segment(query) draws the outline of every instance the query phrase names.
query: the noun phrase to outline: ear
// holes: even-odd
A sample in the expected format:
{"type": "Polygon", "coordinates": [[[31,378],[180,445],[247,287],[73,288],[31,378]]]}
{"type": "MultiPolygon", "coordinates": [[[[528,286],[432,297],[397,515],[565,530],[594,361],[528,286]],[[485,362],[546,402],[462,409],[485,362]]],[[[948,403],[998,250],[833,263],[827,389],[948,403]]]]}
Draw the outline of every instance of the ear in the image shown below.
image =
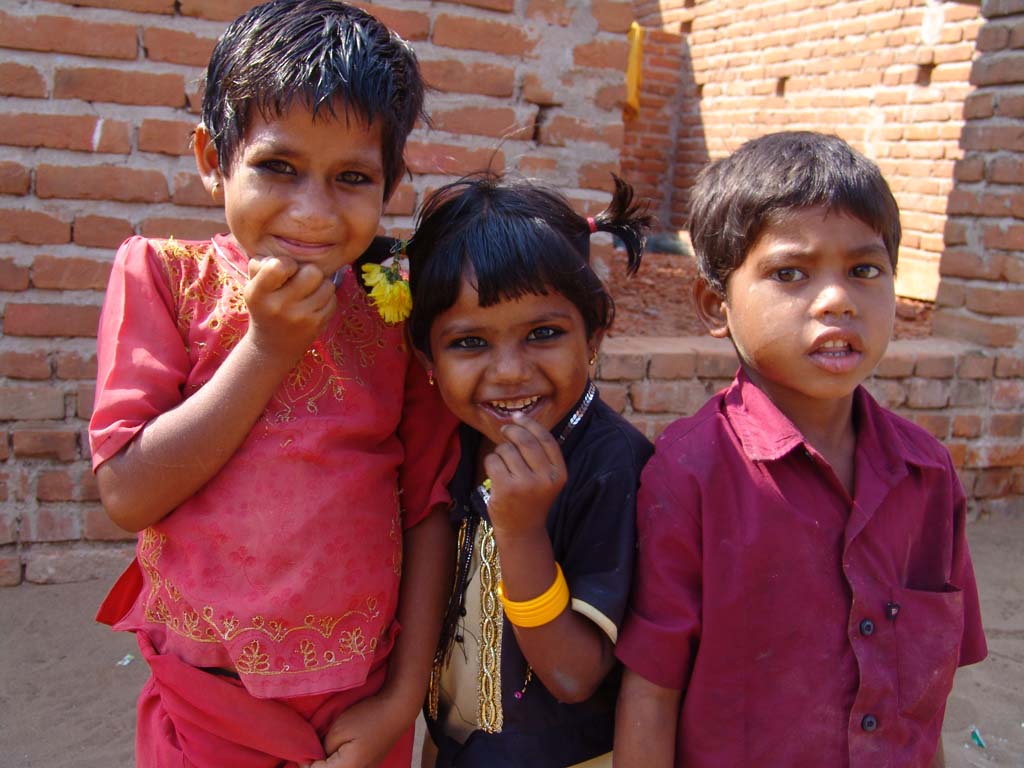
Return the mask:
{"type": "Polygon", "coordinates": [[[597,354],[602,343],[606,330],[603,328],[594,332],[588,341],[589,356],[588,360],[596,361],[597,354]]]}
{"type": "Polygon", "coordinates": [[[206,127],[200,122],[193,133],[193,150],[197,167],[205,189],[216,202],[221,202],[223,198],[222,176],[216,147],[206,127]]]}
{"type": "Polygon", "coordinates": [[[697,314],[707,328],[711,336],[718,338],[729,338],[728,308],[727,299],[716,291],[703,279],[698,277],[693,284],[692,290],[694,303],[697,314]]]}

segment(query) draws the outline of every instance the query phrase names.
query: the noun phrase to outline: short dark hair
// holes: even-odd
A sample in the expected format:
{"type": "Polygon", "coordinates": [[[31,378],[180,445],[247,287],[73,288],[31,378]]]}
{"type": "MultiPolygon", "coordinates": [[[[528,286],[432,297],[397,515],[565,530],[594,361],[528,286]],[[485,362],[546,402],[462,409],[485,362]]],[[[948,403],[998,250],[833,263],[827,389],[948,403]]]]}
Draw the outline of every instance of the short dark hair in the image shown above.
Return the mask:
{"type": "Polygon", "coordinates": [[[724,296],[728,276],[740,266],[766,226],[783,220],[787,214],[800,209],[822,206],[831,212],[842,212],[861,220],[880,234],[895,270],[901,234],[898,206],[878,166],[837,137],[809,131],[789,131],[769,134],[746,142],[730,156],[713,162],[700,173],[692,191],[689,230],[700,275],[714,291],[724,296]]]}
{"type": "Polygon", "coordinates": [[[543,295],[553,291],[568,298],[581,313],[588,337],[610,326],[614,316],[614,302],[609,292],[590,264],[589,236],[596,231],[610,232],[626,247],[629,274],[638,269],[650,220],[644,204],[634,203],[632,188],[616,176],[613,200],[603,212],[589,219],[576,213],[559,191],[534,181],[482,171],[443,186],[429,197],[419,214],[415,232],[408,246],[413,307],[408,323],[413,345],[430,358],[429,338],[435,318],[457,302],[464,274],[474,280],[481,306],[486,307],[530,293],[543,295]]]}
{"type": "Polygon", "coordinates": [[[405,169],[403,156],[406,140],[417,119],[423,117],[424,86],[415,55],[409,45],[370,14],[337,0],[274,0],[255,7],[232,22],[219,39],[210,58],[204,82],[202,120],[216,147],[221,172],[227,175],[251,120],[253,107],[266,119],[283,116],[298,98],[316,117],[322,108],[336,118],[340,107],[347,119],[359,119],[370,125],[380,120],[385,198],[389,197],[405,169]]]}

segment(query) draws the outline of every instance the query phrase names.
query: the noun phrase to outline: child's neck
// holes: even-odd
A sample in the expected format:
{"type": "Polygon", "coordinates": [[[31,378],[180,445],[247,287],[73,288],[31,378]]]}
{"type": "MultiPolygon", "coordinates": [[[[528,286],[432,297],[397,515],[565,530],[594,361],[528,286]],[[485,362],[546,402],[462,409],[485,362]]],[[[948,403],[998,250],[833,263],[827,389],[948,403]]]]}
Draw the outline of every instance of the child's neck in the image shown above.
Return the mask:
{"type": "Polygon", "coordinates": [[[855,474],[856,428],[853,413],[853,393],[847,397],[834,400],[805,402],[796,407],[776,402],[776,406],[788,417],[804,438],[831,466],[836,476],[852,499],[854,494],[855,474]]]}

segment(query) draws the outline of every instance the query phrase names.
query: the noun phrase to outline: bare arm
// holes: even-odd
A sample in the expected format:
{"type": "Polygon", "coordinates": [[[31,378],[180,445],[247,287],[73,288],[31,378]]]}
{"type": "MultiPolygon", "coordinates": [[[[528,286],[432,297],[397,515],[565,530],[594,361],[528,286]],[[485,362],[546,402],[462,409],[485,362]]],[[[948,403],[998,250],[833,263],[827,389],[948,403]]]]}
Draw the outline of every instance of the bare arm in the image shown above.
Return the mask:
{"type": "Polygon", "coordinates": [[[330,728],[323,741],[328,760],[313,766],[336,768],[374,765],[413,724],[424,701],[451,582],[450,568],[453,561],[453,539],[445,507],[437,506],[422,521],[405,532],[403,571],[397,617],[401,626],[401,631],[389,658],[387,679],[381,691],[344,712],[330,728]]]}
{"type": "MultiPolygon", "coordinates": [[[[556,575],[555,560],[545,525],[548,510],[566,481],[566,471],[559,447],[550,433],[534,421],[525,418],[504,429],[508,442],[500,444],[485,460],[485,467],[492,480],[492,494],[489,508],[500,558],[505,597],[513,601],[526,601],[537,597],[551,587],[556,575]]],[[[614,663],[611,641],[599,627],[567,606],[553,621],[536,628],[514,627],[516,638],[527,661],[552,695],[562,702],[583,702],[594,693],[614,663]]]]}
{"type": "Polygon", "coordinates": [[[930,768],[945,768],[944,749],[941,734],[937,745],[937,750],[930,765],[930,768]]]}
{"type": "Polygon", "coordinates": [[[100,465],[96,472],[101,498],[110,518],[125,530],[138,531],[160,520],[197,491],[219,471],[240,446],[289,371],[321,331],[337,306],[333,286],[315,267],[280,259],[250,262],[250,279],[244,294],[250,313],[250,328],[207,384],[183,402],[149,422],[123,450],[100,465]]]}
{"type": "Polygon", "coordinates": [[[682,693],[679,689],[662,688],[625,668],[616,711],[613,761],[616,768],[671,768],[675,763],[676,734],[682,693]]]}

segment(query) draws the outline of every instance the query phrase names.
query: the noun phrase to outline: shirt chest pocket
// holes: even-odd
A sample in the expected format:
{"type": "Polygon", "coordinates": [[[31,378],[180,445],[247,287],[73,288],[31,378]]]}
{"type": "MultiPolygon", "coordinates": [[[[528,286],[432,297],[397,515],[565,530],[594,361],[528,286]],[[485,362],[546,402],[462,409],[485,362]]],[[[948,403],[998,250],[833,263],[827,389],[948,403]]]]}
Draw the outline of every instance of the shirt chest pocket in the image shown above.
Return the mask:
{"type": "Polygon", "coordinates": [[[898,655],[899,707],[902,715],[923,722],[930,722],[940,710],[950,692],[958,662],[964,622],[962,592],[957,588],[948,584],[942,592],[905,589],[896,590],[894,596],[897,613],[894,617],[898,655]]]}

